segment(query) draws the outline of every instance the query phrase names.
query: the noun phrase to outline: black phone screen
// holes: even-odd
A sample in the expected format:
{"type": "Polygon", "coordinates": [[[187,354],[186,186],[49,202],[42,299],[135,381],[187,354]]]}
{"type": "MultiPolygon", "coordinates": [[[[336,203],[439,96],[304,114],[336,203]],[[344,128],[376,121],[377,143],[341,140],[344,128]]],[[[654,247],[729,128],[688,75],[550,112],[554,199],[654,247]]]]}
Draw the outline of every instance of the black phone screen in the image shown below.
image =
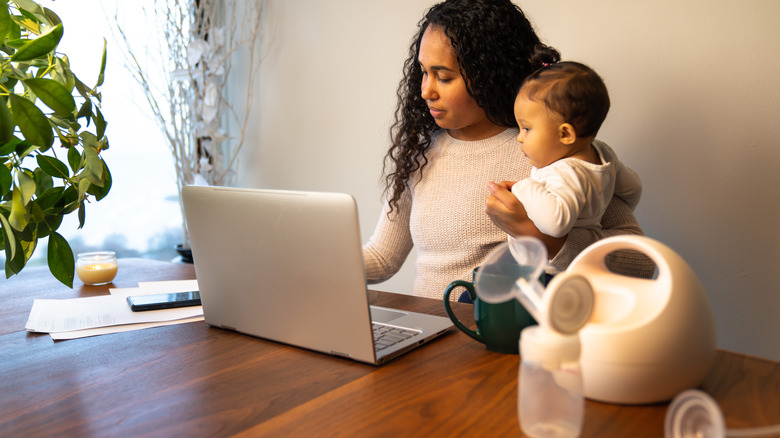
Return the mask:
{"type": "Polygon", "coordinates": [[[198,291],[187,291],[189,292],[170,293],[147,295],[132,296],[126,297],[132,311],[144,311],[201,305],[200,296],[198,291]]]}

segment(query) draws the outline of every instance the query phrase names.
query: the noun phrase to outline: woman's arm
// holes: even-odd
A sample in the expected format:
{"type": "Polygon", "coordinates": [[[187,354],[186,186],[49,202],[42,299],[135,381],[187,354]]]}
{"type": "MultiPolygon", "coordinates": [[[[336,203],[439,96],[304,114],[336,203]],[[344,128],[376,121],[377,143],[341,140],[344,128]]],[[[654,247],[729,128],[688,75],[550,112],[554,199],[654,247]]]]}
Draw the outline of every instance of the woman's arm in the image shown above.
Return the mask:
{"type": "Polygon", "coordinates": [[[364,264],[368,283],[373,284],[387,280],[399,271],[410,252],[413,246],[409,224],[410,210],[410,201],[407,196],[400,200],[398,207],[388,217],[389,205],[385,204],[374,233],[369,240],[363,247],[364,264]]]}

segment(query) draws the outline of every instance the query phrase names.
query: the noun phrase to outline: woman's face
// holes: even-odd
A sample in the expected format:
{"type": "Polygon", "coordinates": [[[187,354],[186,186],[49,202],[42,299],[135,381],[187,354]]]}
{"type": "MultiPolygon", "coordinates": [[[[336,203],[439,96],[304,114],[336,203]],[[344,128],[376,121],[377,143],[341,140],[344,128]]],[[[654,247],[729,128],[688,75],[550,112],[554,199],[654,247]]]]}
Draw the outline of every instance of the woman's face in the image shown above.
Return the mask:
{"type": "Polygon", "coordinates": [[[429,26],[422,37],[418,60],[423,74],[421,86],[421,94],[438,126],[447,130],[451,136],[457,139],[471,141],[492,137],[505,129],[490,122],[485,113],[467,91],[465,79],[461,75],[456,56],[449,39],[440,28],[429,26]]]}

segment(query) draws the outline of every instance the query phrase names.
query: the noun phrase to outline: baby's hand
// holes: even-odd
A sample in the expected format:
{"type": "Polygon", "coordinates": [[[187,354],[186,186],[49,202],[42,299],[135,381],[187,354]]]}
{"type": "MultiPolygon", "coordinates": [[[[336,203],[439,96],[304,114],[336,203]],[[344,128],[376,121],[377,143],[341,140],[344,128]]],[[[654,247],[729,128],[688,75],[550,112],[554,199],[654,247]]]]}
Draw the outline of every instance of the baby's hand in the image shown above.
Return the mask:
{"type": "Polygon", "coordinates": [[[489,185],[489,189],[492,195],[495,188],[495,190],[499,190],[494,187],[497,186],[501,187],[510,192],[512,188],[516,182],[512,181],[502,181],[500,182],[490,182],[489,185]]]}
{"type": "Polygon", "coordinates": [[[488,187],[490,194],[486,202],[486,212],[495,225],[512,236],[518,236],[524,234],[523,231],[527,228],[529,220],[525,208],[515,195],[511,193],[511,189],[515,182],[507,181],[500,182],[491,182],[488,187]]]}

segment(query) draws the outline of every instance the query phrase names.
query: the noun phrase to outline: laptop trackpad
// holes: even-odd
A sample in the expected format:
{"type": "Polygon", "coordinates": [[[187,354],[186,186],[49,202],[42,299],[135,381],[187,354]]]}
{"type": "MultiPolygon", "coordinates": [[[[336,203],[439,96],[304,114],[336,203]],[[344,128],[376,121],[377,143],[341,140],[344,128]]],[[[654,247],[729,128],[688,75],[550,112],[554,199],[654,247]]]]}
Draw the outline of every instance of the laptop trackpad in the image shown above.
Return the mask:
{"type": "Polygon", "coordinates": [[[396,319],[407,315],[409,313],[401,311],[371,306],[370,309],[371,314],[371,318],[373,322],[386,323],[396,319]]]}

